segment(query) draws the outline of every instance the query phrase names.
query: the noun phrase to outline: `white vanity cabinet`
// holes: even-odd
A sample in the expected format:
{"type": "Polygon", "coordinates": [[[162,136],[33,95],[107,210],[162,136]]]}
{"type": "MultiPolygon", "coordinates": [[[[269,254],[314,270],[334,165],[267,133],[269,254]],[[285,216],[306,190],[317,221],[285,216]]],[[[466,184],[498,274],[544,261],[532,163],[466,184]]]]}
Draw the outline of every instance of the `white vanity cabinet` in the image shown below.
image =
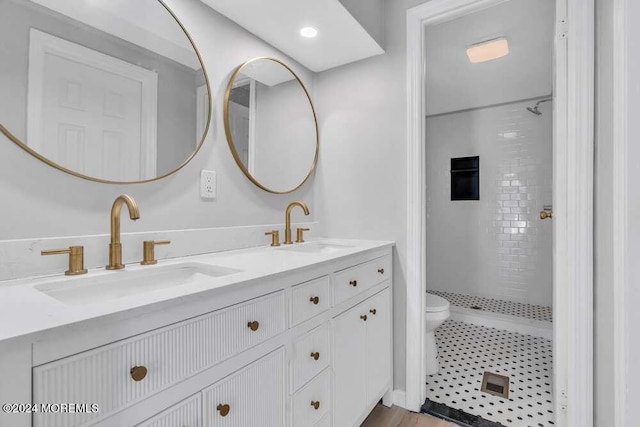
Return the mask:
{"type": "Polygon", "coordinates": [[[277,275],[217,288],[190,300],[181,299],[160,309],[141,311],[64,327],[23,342],[21,368],[0,364],[0,376],[18,384],[21,395],[31,395],[34,403],[99,405],[99,411],[87,411],[21,414],[0,414],[0,426],[26,427],[358,427],[372,408],[392,387],[391,244],[376,247],[285,271],[277,275]]]}
{"type": "Polygon", "coordinates": [[[368,410],[371,403],[380,399],[388,387],[392,377],[391,311],[391,301],[390,288],[386,289],[360,303],[332,320],[334,389],[333,426],[355,426],[361,419],[363,414],[368,410]]]}

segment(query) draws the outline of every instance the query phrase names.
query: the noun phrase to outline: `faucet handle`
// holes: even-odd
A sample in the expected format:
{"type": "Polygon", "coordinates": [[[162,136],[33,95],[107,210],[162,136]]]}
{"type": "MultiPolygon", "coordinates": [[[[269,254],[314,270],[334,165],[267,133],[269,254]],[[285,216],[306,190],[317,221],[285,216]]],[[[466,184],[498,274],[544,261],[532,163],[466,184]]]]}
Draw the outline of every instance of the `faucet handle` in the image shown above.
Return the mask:
{"type": "Polygon", "coordinates": [[[265,232],[265,235],[271,235],[272,237],[272,241],[270,246],[274,247],[276,246],[280,246],[279,235],[279,231],[277,230],[273,230],[270,232],[265,232]]]}
{"type": "Polygon", "coordinates": [[[157,260],[155,258],[155,246],[160,245],[167,245],[171,243],[169,240],[163,240],[159,241],[143,241],[143,261],[139,264],[144,265],[152,265],[157,264],[157,260]]]}
{"type": "Polygon", "coordinates": [[[84,266],[84,246],[72,246],[67,249],[61,249],[45,250],[41,251],[41,255],[45,256],[48,255],[69,254],[69,269],[65,271],[65,275],[69,276],[86,274],[87,270],[84,266]]]}
{"type": "Polygon", "coordinates": [[[304,232],[311,230],[308,228],[297,228],[297,236],[296,243],[304,243],[304,232]]]}

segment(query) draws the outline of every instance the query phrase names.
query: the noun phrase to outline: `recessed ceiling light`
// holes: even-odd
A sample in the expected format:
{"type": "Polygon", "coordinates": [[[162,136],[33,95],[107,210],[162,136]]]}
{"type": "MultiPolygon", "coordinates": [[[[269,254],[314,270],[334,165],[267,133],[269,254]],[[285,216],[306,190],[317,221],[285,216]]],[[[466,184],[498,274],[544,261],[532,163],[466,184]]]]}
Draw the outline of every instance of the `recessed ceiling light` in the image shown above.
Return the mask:
{"type": "Polygon", "coordinates": [[[300,29],[300,35],[303,37],[308,38],[312,38],[317,36],[318,32],[317,28],[311,27],[304,27],[300,29]]]}
{"type": "Polygon", "coordinates": [[[509,52],[508,40],[504,37],[500,38],[494,39],[475,44],[467,48],[467,55],[471,63],[480,63],[500,58],[506,56],[509,52]]]}

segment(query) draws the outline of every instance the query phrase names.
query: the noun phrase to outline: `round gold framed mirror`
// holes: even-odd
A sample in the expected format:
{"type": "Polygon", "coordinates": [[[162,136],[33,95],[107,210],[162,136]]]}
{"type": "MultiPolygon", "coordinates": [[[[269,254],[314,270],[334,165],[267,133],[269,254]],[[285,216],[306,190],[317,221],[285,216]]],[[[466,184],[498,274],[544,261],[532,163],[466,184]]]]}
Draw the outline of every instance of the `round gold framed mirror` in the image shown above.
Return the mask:
{"type": "Polygon", "coordinates": [[[184,167],[202,147],[211,123],[211,88],[202,58],[186,28],[162,0],[120,0],[98,1],[74,0],[0,0],[0,38],[6,42],[0,45],[0,90],[3,94],[0,104],[0,131],[23,150],[49,165],[74,176],[97,182],[119,184],[145,183],[167,177],[184,167]]]}
{"type": "Polygon", "coordinates": [[[232,75],[228,84],[224,101],[224,121],[226,137],[232,154],[238,166],[250,181],[261,189],[271,193],[282,194],[293,192],[304,184],[312,174],[316,166],[319,149],[319,134],[316,114],[310,95],[302,81],[290,67],[279,59],[268,57],[256,57],[239,66],[232,75]]]}

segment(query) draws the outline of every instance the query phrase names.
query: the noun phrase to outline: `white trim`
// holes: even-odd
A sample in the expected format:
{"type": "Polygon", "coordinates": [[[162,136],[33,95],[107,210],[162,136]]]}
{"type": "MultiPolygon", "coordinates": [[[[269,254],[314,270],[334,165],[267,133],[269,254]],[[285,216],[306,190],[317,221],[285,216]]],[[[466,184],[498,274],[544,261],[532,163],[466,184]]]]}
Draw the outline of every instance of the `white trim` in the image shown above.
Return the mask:
{"type": "Polygon", "coordinates": [[[406,395],[404,390],[393,390],[393,405],[406,409],[406,395]]]}
{"type": "Polygon", "coordinates": [[[28,146],[40,153],[45,142],[42,132],[42,111],[40,107],[43,103],[44,61],[46,55],[53,55],[118,75],[141,83],[141,158],[140,179],[147,179],[156,177],[157,162],[157,105],[158,77],[157,73],[134,65],[116,58],[38,30],[31,27],[30,32],[28,77],[27,122],[27,134],[25,139],[28,146]]]}
{"type": "MultiPolygon", "coordinates": [[[[554,345],[561,344],[554,356],[554,383],[556,387],[556,424],[565,427],[588,427],[592,425],[593,321],[592,294],[593,190],[594,5],[592,0],[557,0],[560,20],[557,24],[554,123],[554,182],[554,267],[554,282],[563,286],[554,286],[554,345]]],[[[407,409],[418,411],[426,396],[424,380],[424,296],[426,292],[426,274],[424,266],[425,242],[425,209],[424,121],[423,30],[425,24],[437,23],[490,7],[509,0],[434,0],[407,10],[407,192],[407,234],[406,405],[407,409]]]]}
{"type": "Polygon", "coordinates": [[[626,0],[613,0],[613,139],[612,143],[613,155],[612,236],[613,244],[613,281],[612,285],[613,293],[613,372],[614,392],[613,427],[626,427],[626,366],[627,354],[625,289],[627,278],[626,272],[627,258],[627,238],[626,234],[627,224],[627,149],[628,139],[626,122],[627,118],[627,87],[628,83],[627,66],[627,37],[626,0]]]}

